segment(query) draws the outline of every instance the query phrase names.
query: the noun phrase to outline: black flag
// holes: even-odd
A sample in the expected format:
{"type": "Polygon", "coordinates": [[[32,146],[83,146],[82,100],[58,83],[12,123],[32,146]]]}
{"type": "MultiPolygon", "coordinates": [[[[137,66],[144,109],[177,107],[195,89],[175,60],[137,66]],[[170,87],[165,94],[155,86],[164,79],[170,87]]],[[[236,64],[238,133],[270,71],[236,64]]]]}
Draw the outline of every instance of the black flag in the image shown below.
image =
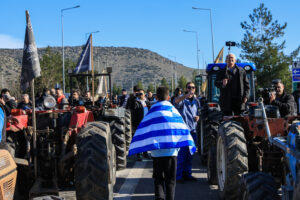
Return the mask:
{"type": "Polygon", "coordinates": [[[32,27],[30,19],[29,13],[26,9],[26,28],[24,45],[23,54],[22,68],[21,77],[21,88],[23,91],[27,89],[29,85],[29,82],[33,80],[35,78],[40,76],[40,72],[41,72],[39,59],[36,45],[35,41],[32,27]]]}
{"type": "Polygon", "coordinates": [[[92,69],[91,64],[91,55],[92,57],[91,51],[92,47],[91,46],[91,35],[90,35],[88,40],[81,54],[80,58],[74,71],[75,75],[76,74],[80,72],[84,72],[93,70],[92,69]]]}

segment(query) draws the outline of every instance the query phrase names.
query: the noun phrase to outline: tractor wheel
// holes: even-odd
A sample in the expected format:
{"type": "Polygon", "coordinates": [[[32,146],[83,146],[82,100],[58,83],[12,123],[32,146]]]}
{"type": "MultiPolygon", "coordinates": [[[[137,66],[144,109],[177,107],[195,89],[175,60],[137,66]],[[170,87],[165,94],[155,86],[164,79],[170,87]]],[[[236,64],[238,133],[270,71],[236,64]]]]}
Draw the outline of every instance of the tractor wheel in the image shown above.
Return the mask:
{"type": "Polygon", "coordinates": [[[76,196],[78,200],[94,200],[98,199],[113,200],[113,163],[112,152],[113,146],[110,135],[110,131],[109,124],[104,122],[93,122],[87,124],[86,128],[82,129],[81,132],[77,135],[76,142],[78,150],[74,167],[75,179],[76,196]]]}
{"type": "Polygon", "coordinates": [[[250,172],[248,173],[243,175],[241,179],[241,191],[240,193],[241,195],[239,199],[246,200],[279,200],[280,198],[277,192],[276,184],[274,178],[270,175],[265,173],[259,172],[250,172]]]}
{"type": "Polygon", "coordinates": [[[217,145],[217,156],[216,160],[217,166],[217,170],[218,184],[221,198],[232,199],[237,199],[239,194],[240,180],[242,174],[248,172],[248,157],[246,141],[243,128],[236,122],[232,121],[226,121],[220,125],[218,132],[217,145]]]}
{"type": "Polygon", "coordinates": [[[125,169],[126,167],[127,162],[126,157],[126,142],[125,135],[124,118],[115,117],[110,123],[111,130],[112,134],[112,139],[114,146],[115,144],[116,156],[116,161],[117,170],[125,169]]]}
{"type": "Polygon", "coordinates": [[[125,113],[125,132],[126,146],[126,150],[127,154],[129,150],[129,146],[131,142],[132,137],[131,122],[131,114],[130,110],[126,110],[125,113]]]}
{"type": "Polygon", "coordinates": [[[210,185],[217,185],[218,183],[217,178],[216,161],[216,147],[210,147],[209,151],[208,152],[207,168],[207,172],[208,182],[210,185]]]}
{"type": "Polygon", "coordinates": [[[218,125],[216,124],[209,123],[204,126],[203,144],[203,148],[201,158],[202,164],[206,165],[207,163],[208,152],[211,146],[215,146],[216,144],[216,139],[218,132],[217,134],[218,129],[218,125]]]}

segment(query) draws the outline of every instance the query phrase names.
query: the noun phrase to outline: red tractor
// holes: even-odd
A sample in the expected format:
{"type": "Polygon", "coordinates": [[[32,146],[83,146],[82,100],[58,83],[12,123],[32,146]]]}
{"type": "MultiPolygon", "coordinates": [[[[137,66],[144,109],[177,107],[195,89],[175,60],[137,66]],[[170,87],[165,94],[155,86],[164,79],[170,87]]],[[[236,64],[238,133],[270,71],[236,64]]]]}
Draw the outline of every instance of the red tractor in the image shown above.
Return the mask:
{"type": "MultiPolygon", "coordinates": [[[[34,134],[32,126],[32,115],[31,111],[13,110],[7,126],[7,140],[12,148],[11,152],[18,160],[18,178],[17,187],[22,195],[30,198],[45,195],[58,195],[61,190],[75,186],[77,199],[113,199],[113,188],[116,178],[116,169],[125,169],[127,151],[126,147],[131,138],[131,128],[130,119],[125,120],[129,113],[123,109],[111,104],[109,100],[106,104],[87,108],[83,106],[71,107],[60,110],[54,108],[56,107],[54,98],[49,96],[44,99],[44,106],[46,106],[46,110],[40,111],[36,111],[36,134],[34,134]]],[[[110,77],[110,73],[100,75],[110,77]]]]}

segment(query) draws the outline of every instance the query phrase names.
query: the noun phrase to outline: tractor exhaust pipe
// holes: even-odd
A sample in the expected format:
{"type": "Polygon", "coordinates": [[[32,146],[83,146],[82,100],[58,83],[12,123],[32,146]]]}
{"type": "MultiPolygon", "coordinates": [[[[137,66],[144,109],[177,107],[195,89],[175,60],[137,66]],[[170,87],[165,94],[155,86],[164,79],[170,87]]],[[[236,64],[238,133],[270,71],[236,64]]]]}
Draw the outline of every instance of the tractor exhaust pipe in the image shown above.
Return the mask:
{"type": "Polygon", "coordinates": [[[267,116],[265,111],[264,102],[263,104],[263,99],[261,96],[258,100],[258,102],[260,106],[262,111],[262,115],[266,131],[268,136],[268,141],[269,139],[270,144],[273,144],[273,138],[271,136],[270,128],[269,128],[267,116]]]}

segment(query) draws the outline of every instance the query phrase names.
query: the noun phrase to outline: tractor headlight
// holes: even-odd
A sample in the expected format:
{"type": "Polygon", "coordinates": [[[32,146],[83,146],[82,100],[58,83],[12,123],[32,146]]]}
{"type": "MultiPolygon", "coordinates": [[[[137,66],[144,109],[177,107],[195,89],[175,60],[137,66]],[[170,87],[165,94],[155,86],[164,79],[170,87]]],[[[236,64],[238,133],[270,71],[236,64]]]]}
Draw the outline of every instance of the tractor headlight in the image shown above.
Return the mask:
{"type": "Polygon", "coordinates": [[[220,69],[219,66],[215,66],[211,69],[213,69],[213,71],[218,71],[220,69]]]}
{"type": "Polygon", "coordinates": [[[247,71],[248,71],[252,68],[248,65],[243,68],[247,71]]]}
{"type": "Polygon", "coordinates": [[[254,117],[257,118],[262,118],[263,116],[263,110],[260,108],[258,108],[254,110],[254,117]]]}
{"type": "Polygon", "coordinates": [[[48,97],[45,97],[43,103],[44,105],[47,109],[51,109],[55,107],[56,106],[56,102],[55,98],[51,96],[46,96],[48,97]]]}

